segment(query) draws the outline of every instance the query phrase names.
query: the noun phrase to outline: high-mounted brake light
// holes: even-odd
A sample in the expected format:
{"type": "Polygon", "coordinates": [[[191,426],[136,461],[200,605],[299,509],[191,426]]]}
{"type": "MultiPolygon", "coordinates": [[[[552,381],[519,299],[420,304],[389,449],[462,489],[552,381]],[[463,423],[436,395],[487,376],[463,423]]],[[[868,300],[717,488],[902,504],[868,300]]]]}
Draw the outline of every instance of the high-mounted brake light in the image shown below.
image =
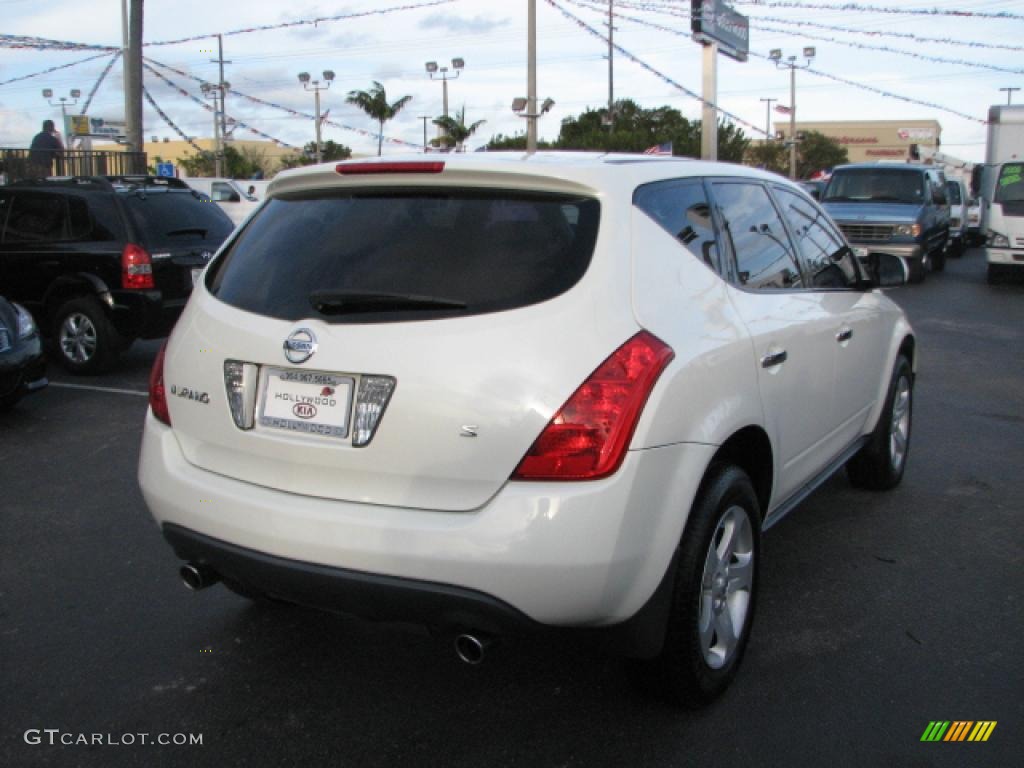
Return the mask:
{"type": "Polygon", "coordinates": [[[621,465],[644,406],[659,376],[675,355],[672,349],[650,333],[642,330],[621,346],[595,370],[558,411],[528,451],[510,478],[514,480],[594,480],[613,474],[621,465]]]}
{"type": "Polygon", "coordinates": [[[160,348],[153,365],[149,380],[149,403],[155,417],[166,425],[171,426],[163,372],[166,346],[166,341],[160,348]]]}
{"type": "Polygon", "coordinates": [[[336,165],[336,171],[343,175],[361,175],[403,173],[419,174],[441,173],[446,165],[443,161],[406,161],[402,162],[343,163],[336,165]]]}
{"type": "Polygon", "coordinates": [[[155,289],[155,284],[152,271],[152,261],[148,252],[139,245],[130,243],[125,245],[121,256],[122,278],[122,289],[155,289]]]}

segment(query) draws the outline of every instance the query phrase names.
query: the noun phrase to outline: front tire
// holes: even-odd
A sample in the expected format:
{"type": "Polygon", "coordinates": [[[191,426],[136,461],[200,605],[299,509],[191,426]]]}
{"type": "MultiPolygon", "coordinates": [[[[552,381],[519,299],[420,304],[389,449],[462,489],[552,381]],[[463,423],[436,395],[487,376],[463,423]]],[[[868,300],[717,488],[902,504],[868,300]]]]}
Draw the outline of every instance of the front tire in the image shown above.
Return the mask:
{"type": "Polygon", "coordinates": [[[935,272],[943,272],[945,268],[947,255],[944,247],[934,252],[931,257],[931,269],[935,272]]]}
{"type": "Polygon", "coordinates": [[[706,704],[721,695],[735,677],[748,641],[755,610],[760,548],[760,510],[758,500],[748,476],[734,465],[715,467],[702,484],[688,521],[681,545],[672,605],[662,652],[653,663],[654,680],[664,695],[675,703],[689,705],[706,704]]]}
{"type": "Polygon", "coordinates": [[[98,301],[91,297],[79,297],[64,303],[57,311],[54,317],[54,340],[58,361],[72,374],[92,374],[104,372],[112,366],[125,345],[125,341],[112,324],[98,301]]]}
{"type": "Polygon", "coordinates": [[[868,443],[847,462],[847,475],[854,486],[871,490],[889,490],[899,484],[903,476],[909,451],[912,421],[913,387],[913,373],[908,358],[901,353],[897,358],[885,403],[877,425],[868,443]]]}

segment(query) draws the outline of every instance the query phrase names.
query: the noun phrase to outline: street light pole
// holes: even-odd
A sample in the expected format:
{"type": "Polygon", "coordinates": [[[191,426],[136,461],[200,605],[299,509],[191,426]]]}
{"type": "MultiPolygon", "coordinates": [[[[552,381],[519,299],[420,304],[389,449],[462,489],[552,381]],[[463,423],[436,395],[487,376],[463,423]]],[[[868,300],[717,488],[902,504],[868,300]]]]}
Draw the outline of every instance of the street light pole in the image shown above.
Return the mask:
{"type": "Polygon", "coordinates": [[[201,90],[204,95],[213,101],[214,109],[214,160],[215,168],[214,175],[219,178],[223,177],[222,154],[221,116],[220,101],[220,86],[205,82],[201,84],[201,90]]]}
{"type": "Polygon", "coordinates": [[[797,145],[796,126],[796,86],[795,73],[797,69],[804,69],[808,68],[816,54],[816,49],[812,47],[804,47],[802,53],[807,62],[803,65],[798,65],[796,56],[789,56],[786,61],[782,62],[782,49],[774,49],[770,51],[769,58],[776,63],[777,68],[789,67],[790,71],[790,123],[788,141],[789,139],[789,177],[795,181],[797,177],[797,155],[796,151],[797,145]]]}
{"type": "MultiPolygon", "coordinates": [[[[436,61],[426,62],[425,68],[431,80],[440,79],[443,87],[443,115],[446,119],[449,115],[448,90],[448,79],[458,79],[465,66],[464,58],[457,57],[452,59],[452,68],[456,74],[449,75],[449,68],[445,66],[438,66],[436,61]]],[[[447,149],[447,131],[439,125],[438,130],[438,138],[442,140],[443,147],[447,149]]]]}
{"type": "Polygon", "coordinates": [[[1018,87],[1003,87],[998,90],[1007,92],[1007,106],[1011,105],[1011,101],[1012,93],[1016,91],[1020,91],[1022,89],[1018,87]]]}
{"type": "Polygon", "coordinates": [[[528,59],[527,108],[527,153],[535,153],[537,148],[537,102],[536,25],[536,0],[528,0],[528,59]]]}
{"type": "Polygon", "coordinates": [[[771,130],[771,104],[779,99],[772,98],[761,98],[760,102],[766,102],[766,126],[765,130],[766,136],[766,141],[770,141],[772,137],[771,130]]]}
{"type": "Polygon", "coordinates": [[[326,70],[322,73],[325,85],[320,85],[321,80],[311,80],[310,75],[306,72],[299,73],[298,78],[305,90],[314,92],[315,100],[315,148],[316,160],[318,164],[322,162],[323,158],[321,135],[321,126],[322,120],[320,102],[320,91],[329,89],[336,74],[330,70],[326,70]]]}

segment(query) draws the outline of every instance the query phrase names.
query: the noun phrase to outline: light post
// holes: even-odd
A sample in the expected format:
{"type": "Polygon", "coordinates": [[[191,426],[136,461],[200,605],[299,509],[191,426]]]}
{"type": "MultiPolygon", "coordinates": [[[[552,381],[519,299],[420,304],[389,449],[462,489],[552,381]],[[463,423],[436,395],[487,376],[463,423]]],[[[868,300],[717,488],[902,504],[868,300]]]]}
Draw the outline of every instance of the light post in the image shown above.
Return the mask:
{"type": "Polygon", "coordinates": [[[796,118],[795,75],[796,70],[808,68],[816,54],[816,49],[812,47],[804,47],[802,53],[807,62],[803,65],[796,65],[797,56],[789,56],[784,62],[781,49],[774,49],[770,51],[769,57],[775,64],[777,68],[789,68],[790,72],[790,126],[788,140],[790,151],[790,178],[794,180],[797,178],[796,159],[796,153],[797,139],[795,129],[796,118]]]}
{"type": "Polygon", "coordinates": [[[761,98],[760,101],[766,103],[766,126],[765,131],[766,137],[766,141],[771,141],[772,136],[771,131],[771,104],[779,99],[772,98],[761,98]]]}
{"type": "MultiPolygon", "coordinates": [[[[436,61],[426,61],[425,68],[431,80],[439,79],[442,83],[443,91],[443,115],[446,119],[449,115],[448,104],[448,88],[447,84],[450,79],[456,79],[460,76],[465,64],[464,59],[457,57],[452,59],[451,64],[454,74],[449,75],[449,68],[446,66],[439,66],[436,61]]],[[[446,138],[447,134],[446,130],[439,126],[439,138],[446,138]]],[[[445,140],[442,145],[447,149],[447,143],[445,140]]]]}
{"type": "Polygon", "coordinates": [[[536,151],[537,119],[551,110],[555,103],[553,99],[549,98],[545,98],[540,107],[539,111],[535,113],[528,111],[531,99],[527,97],[517,97],[513,99],[511,107],[513,112],[528,120],[528,138],[527,151],[531,153],[536,151]]]}
{"type": "Polygon", "coordinates": [[[1012,93],[1016,91],[1020,91],[1022,89],[1019,87],[1002,87],[998,90],[1007,92],[1007,105],[1011,105],[1012,101],[1012,93]]]}
{"type": "Polygon", "coordinates": [[[81,91],[73,88],[70,92],[70,97],[59,97],[58,102],[52,101],[53,93],[52,89],[43,89],[42,94],[51,106],[60,106],[62,113],[62,128],[65,134],[68,133],[66,108],[77,104],[78,100],[81,96],[81,91]]]}
{"type": "Polygon", "coordinates": [[[200,87],[204,97],[212,99],[214,108],[214,143],[215,177],[222,177],[224,154],[222,144],[221,124],[223,104],[223,90],[230,89],[230,83],[225,82],[215,85],[204,81],[200,87]]]}
{"type": "Polygon", "coordinates": [[[305,72],[299,73],[298,78],[305,90],[314,92],[315,98],[315,127],[316,155],[317,163],[322,163],[321,125],[322,121],[320,106],[320,91],[329,89],[335,77],[335,73],[330,70],[325,70],[322,74],[325,85],[321,85],[319,80],[311,80],[309,73],[305,72]]]}

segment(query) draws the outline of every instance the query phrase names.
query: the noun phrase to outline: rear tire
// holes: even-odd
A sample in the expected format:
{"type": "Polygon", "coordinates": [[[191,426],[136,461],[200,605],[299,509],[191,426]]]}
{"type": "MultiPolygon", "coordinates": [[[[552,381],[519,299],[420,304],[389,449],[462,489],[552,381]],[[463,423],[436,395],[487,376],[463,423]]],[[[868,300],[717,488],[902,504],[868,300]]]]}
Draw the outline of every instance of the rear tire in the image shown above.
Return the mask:
{"type": "Polygon", "coordinates": [[[903,476],[910,447],[913,397],[913,376],[910,361],[901,353],[896,360],[885,403],[877,424],[868,443],[847,462],[846,469],[851,483],[857,487],[872,490],[889,490],[899,484],[903,476]]]}
{"type": "Polygon", "coordinates": [[[704,481],[695,501],[682,539],[670,614],[662,652],[650,664],[650,680],[664,696],[674,703],[693,706],[708,703],[723,693],[735,677],[749,638],[756,602],[760,548],[760,507],[748,475],[733,465],[713,468],[704,481]]]}
{"type": "Polygon", "coordinates": [[[94,374],[106,371],[113,365],[121,351],[126,345],[125,339],[119,334],[107,316],[100,302],[92,297],[79,297],[66,302],[55,312],[53,325],[54,345],[57,358],[61,365],[72,374],[94,374]]]}

